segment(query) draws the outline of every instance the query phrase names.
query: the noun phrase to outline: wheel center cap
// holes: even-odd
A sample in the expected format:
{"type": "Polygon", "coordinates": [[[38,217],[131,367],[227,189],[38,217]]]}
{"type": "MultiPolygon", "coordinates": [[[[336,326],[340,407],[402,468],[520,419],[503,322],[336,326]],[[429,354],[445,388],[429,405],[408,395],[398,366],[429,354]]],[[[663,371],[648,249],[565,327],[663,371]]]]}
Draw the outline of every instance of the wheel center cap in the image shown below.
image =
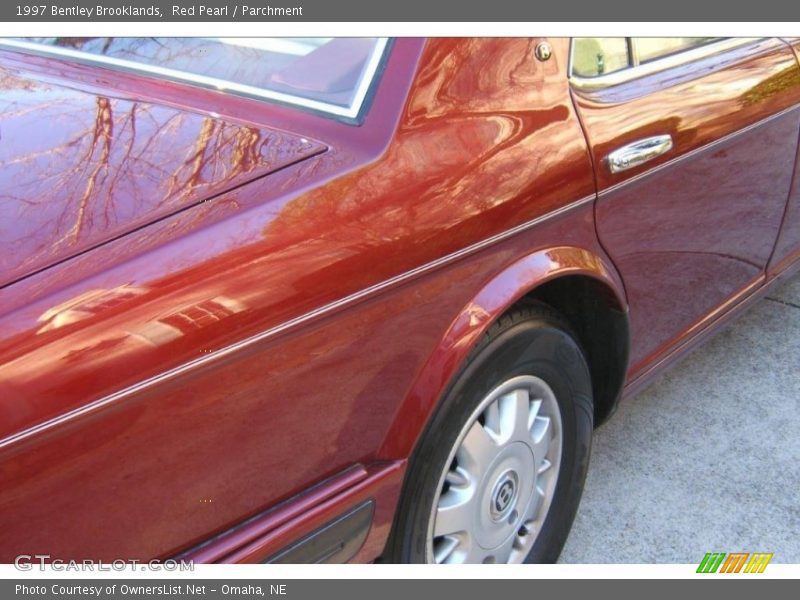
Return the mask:
{"type": "Polygon", "coordinates": [[[489,509],[492,520],[498,522],[504,520],[512,511],[516,503],[517,495],[519,487],[519,479],[517,473],[513,470],[509,469],[501,474],[498,478],[494,486],[490,499],[490,505],[489,509]]]}

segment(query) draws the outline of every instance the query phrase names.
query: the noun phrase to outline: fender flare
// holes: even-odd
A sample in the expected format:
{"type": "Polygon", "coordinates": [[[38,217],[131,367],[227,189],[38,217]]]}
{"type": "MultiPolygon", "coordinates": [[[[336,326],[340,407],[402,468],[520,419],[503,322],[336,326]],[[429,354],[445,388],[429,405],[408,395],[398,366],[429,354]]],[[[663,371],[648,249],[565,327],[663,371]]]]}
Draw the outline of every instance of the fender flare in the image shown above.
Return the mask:
{"type": "Polygon", "coordinates": [[[609,259],[586,249],[570,246],[560,246],[536,251],[507,266],[483,286],[453,320],[439,343],[430,355],[397,411],[395,420],[386,437],[378,454],[381,459],[409,457],[416,446],[426,426],[451,382],[476,344],[495,321],[499,318],[516,302],[545,283],[567,276],[580,275],[596,279],[610,289],[620,309],[627,314],[628,307],[622,280],[609,259]]]}

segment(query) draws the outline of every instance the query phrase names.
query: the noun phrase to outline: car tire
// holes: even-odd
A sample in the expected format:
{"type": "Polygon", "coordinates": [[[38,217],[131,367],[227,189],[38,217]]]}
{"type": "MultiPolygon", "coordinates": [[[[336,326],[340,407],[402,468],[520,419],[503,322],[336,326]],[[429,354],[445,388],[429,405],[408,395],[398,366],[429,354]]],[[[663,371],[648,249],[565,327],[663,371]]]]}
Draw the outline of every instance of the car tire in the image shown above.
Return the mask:
{"type": "Polygon", "coordinates": [[[560,554],[578,508],[590,456],[593,421],[592,383],[584,355],[567,322],[547,304],[531,303],[504,316],[488,330],[452,382],[426,428],[411,459],[384,561],[405,563],[472,562],[555,562],[560,554]]]}

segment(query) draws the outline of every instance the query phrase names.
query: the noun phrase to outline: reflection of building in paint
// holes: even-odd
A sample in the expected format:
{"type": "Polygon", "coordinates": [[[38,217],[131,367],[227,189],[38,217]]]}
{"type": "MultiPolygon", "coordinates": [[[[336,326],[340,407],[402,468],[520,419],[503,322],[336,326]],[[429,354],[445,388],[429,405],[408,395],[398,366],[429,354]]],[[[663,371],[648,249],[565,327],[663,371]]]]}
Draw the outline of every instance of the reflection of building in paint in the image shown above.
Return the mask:
{"type": "Polygon", "coordinates": [[[243,311],[246,307],[243,303],[224,296],[218,296],[211,299],[188,305],[182,308],[156,320],[148,322],[134,331],[129,331],[128,334],[149,344],[159,346],[237,313],[243,311]]]}
{"type": "Polygon", "coordinates": [[[145,293],[147,288],[124,285],[109,289],[101,289],[91,290],[45,311],[36,321],[45,324],[38,329],[37,333],[42,333],[72,324],[114,308],[145,293]]]}
{"type": "MultiPolygon", "coordinates": [[[[225,296],[218,296],[210,299],[188,304],[156,320],[149,321],[131,330],[124,330],[124,337],[131,336],[150,345],[159,346],[211,324],[218,322],[227,317],[243,311],[246,307],[244,303],[225,296]]],[[[146,293],[148,288],[125,285],[110,289],[100,289],[92,290],[49,309],[37,319],[44,324],[37,333],[43,333],[67,326],[89,318],[101,316],[108,311],[120,307],[125,303],[146,293]]]]}

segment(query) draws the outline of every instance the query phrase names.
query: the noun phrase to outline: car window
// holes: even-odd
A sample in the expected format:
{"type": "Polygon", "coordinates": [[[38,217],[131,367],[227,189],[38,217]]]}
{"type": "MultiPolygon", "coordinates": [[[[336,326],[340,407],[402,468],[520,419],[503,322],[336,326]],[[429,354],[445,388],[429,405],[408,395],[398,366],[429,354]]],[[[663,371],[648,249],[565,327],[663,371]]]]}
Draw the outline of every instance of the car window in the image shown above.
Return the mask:
{"type": "Polygon", "coordinates": [[[639,64],[644,63],[718,40],[720,38],[706,37],[670,37],[658,38],[642,37],[640,38],[632,38],[632,42],[636,50],[639,64]]]}
{"type": "Polygon", "coordinates": [[[572,72],[582,77],[593,77],[621,70],[630,65],[630,54],[627,38],[574,38],[572,72]]]}
{"type": "Polygon", "coordinates": [[[355,117],[359,112],[378,69],[386,44],[386,38],[211,38],[54,37],[50,38],[28,38],[9,42],[23,49],[44,51],[80,60],[88,60],[113,67],[143,71],[169,79],[180,80],[212,88],[301,106],[347,117],[355,117]]]}
{"type": "Polygon", "coordinates": [[[648,37],[626,38],[573,38],[571,75],[586,78],[597,77],[621,71],[720,40],[722,38],[702,37],[648,37]]]}

